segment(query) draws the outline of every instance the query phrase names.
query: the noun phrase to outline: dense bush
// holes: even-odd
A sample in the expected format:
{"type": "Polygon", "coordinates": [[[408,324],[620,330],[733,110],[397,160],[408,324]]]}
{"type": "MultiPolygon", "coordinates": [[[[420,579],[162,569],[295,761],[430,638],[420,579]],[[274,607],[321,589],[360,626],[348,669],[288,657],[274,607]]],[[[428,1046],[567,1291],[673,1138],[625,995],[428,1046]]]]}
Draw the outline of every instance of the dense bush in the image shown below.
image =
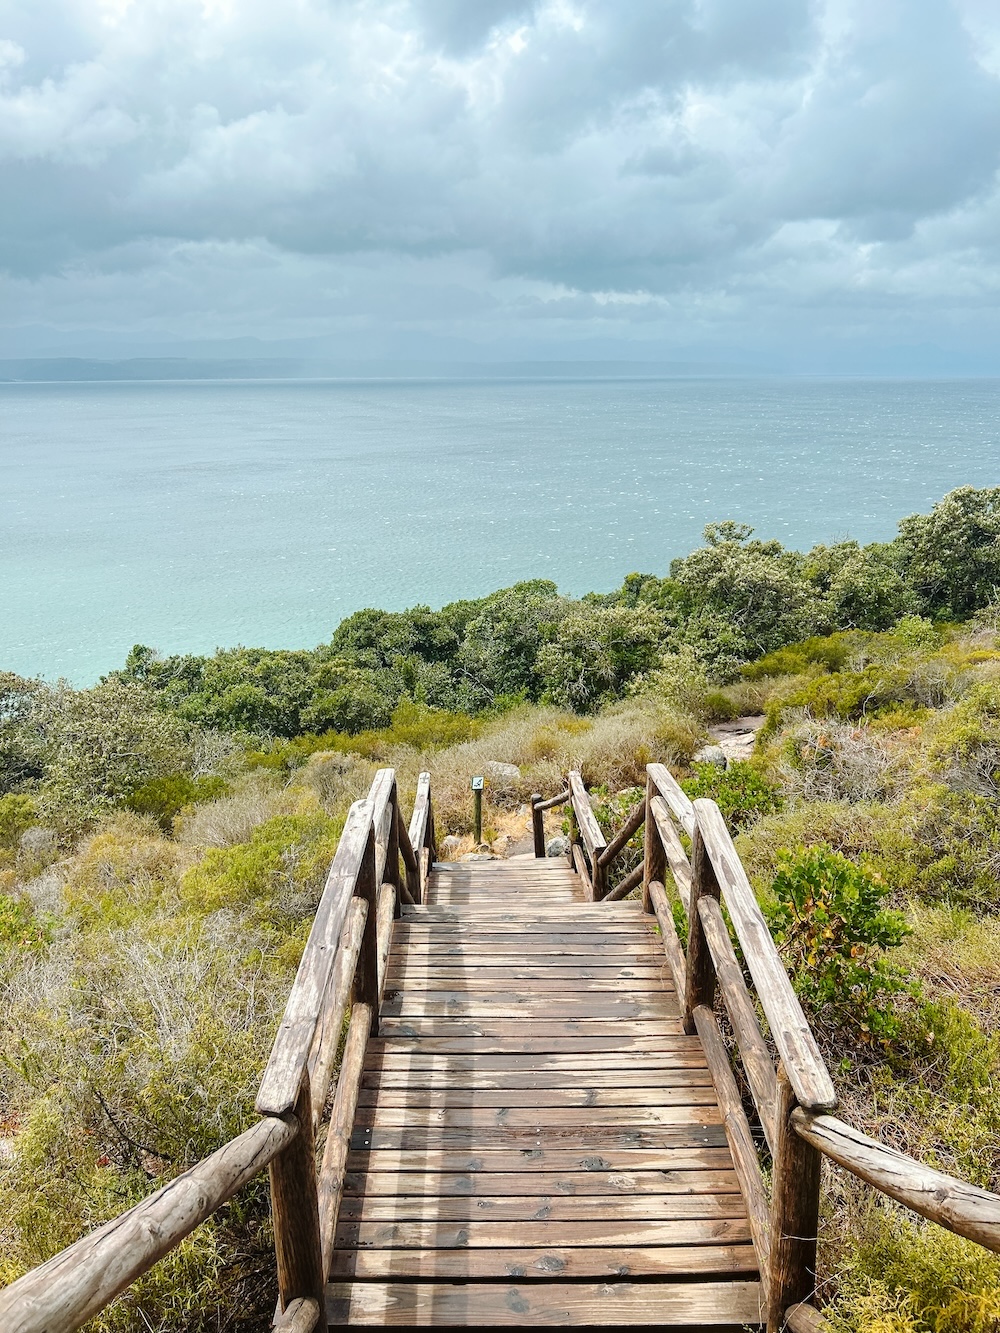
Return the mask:
{"type": "Polygon", "coordinates": [[[885,951],[899,945],[909,931],[904,918],[884,905],[888,889],[845,857],[825,846],[778,853],[779,868],[771,883],[768,922],[792,976],[793,982],[813,1025],[828,1032],[846,1031],[859,1043],[888,1042],[898,1034],[900,1023],[886,999],[905,988],[899,969],[886,960],[885,951]]]}
{"type": "Polygon", "coordinates": [[[782,800],[780,790],[768,781],[748,762],[734,761],[724,768],[714,763],[697,763],[692,766],[694,776],[680,783],[690,799],[709,798],[717,803],[730,828],[734,832],[745,827],[763,814],[773,813],[781,808],[782,800]]]}

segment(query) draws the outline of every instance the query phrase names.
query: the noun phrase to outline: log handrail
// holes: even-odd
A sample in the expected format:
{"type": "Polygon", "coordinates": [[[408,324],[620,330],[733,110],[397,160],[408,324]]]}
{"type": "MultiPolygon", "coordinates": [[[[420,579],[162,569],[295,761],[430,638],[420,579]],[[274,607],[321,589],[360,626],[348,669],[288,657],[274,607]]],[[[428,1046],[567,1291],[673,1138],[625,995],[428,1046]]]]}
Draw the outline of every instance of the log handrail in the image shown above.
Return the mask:
{"type": "Polygon", "coordinates": [[[830,1113],[836,1106],[836,1091],[719,808],[709,799],[690,800],[664,765],[649,764],[644,800],[610,839],[593,834],[593,810],[579,773],[568,774],[567,789],[544,803],[540,795],[532,797],[532,812],[571,800],[575,826],[570,858],[592,897],[613,902],[642,883],[644,909],[655,916],[677,995],[684,998],[687,1025],[699,1034],[717,1094],[729,1145],[746,1204],[767,1302],[769,1333],[787,1328],[799,1333],[822,1333],[830,1327],[814,1304],[820,1158],[824,1156],[921,1216],[992,1251],[1000,1253],[1000,1196],[934,1169],[867,1136],[830,1113]],[[716,988],[727,1013],[736,1048],[773,1162],[769,1193],[713,1006],[716,988]],[[606,870],[640,828],[644,828],[642,866],[610,892],[597,893],[594,869],[606,870]],[[687,922],[688,950],[681,944],[665,882],[671,880],[687,922]],[[730,924],[742,955],[742,965],[731,937],[730,924]],[[766,1023],[767,1038],[758,1016],[758,1006],[766,1023]],[[744,963],[757,1001],[744,975],[744,963]]]}
{"type": "Polygon", "coordinates": [[[367,797],[350,808],[259,1088],[256,1104],[260,1121],[124,1213],[96,1229],[0,1291],[0,1327],[21,1333],[72,1333],[101,1310],[263,1170],[270,1172],[279,1298],[275,1327],[286,1333],[309,1333],[325,1324],[325,1286],[367,1042],[376,1027],[394,919],[400,901],[421,899],[435,846],[430,774],[421,774],[409,827],[402,821],[395,770],[378,771],[367,797]],[[322,1161],[317,1170],[315,1136],[333,1085],[334,1093],[322,1161]],[[348,1008],[350,1016],[339,1072],[332,1077],[348,1008]]]}

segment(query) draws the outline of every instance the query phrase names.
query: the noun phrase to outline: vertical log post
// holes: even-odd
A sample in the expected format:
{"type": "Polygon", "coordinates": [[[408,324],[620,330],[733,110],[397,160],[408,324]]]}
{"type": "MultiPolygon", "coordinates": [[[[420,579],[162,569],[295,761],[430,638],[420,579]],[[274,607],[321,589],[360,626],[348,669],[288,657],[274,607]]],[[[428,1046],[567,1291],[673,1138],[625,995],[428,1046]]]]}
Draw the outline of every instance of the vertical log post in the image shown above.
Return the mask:
{"type": "Polygon", "coordinates": [[[642,904],[644,913],[652,914],[654,910],[650,895],[650,883],[664,883],[666,868],[666,858],[651,806],[652,798],[658,794],[658,790],[651,775],[647,774],[645,805],[643,880],[642,904]]]}
{"type": "Polygon", "coordinates": [[[798,1136],[790,1122],[797,1103],[783,1066],[778,1068],[776,1127],[770,1224],[770,1272],[768,1276],[768,1333],[778,1333],[786,1327],[786,1311],[794,1304],[808,1302],[814,1294],[820,1193],[821,1157],[819,1151],[798,1136]]]}
{"type": "Polygon", "coordinates": [[[696,824],[692,840],[692,880],[688,918],[687,979],[683,1020],[685,1033],[695,1033],[694,1011],[700,1004],[711,1010],[714,1004],[716,981],[714,964],[697,908],[700,897],[720,898],[720,888],[699,828],[696,824]]]}
{"type": "Polygon", "coordinates": [[[356,883],[356,894],[369,904],[354,981],[354,1001],[370,1005],[372,1016],[372,1036],[378,1032],[379,1006],[377,905],[377,889],[375,873],[375,852],[374,829],[370,828],[366,848],[356,883]]]}
{"type": "Polygon", "coordinates": [[[575,810],[571,798],[568,805],[568,843],[567,856],[570,867],[575,872],[576,868],[573,853],[573,849],[575,845],[583,846],[576,818],[575,810]]]}
{"type": "Polygon", "coordinates": [[[325,1278],[322,1255],[311,1097],[308,1072],[305,1071],[293,1114],[299,1125],[299,1132],[289,1145],[269,1165],[274,1237],[280,1304],[283,1312],[295,1299],[317,1299],[322,1311],[325,1307],[325,1278]]]}
{"type": "Polygon", "coordinates": [[[402,897],[399,891],[401,879],[400,872],[398,786],[394,780],[390,793],[389,802],[390,814],[386,860],[382,878],[384,882],[392,884],[396,891],[394,913],[395,918],[401,916],[402,897]]]}
{"type": "Polygon", "coordinates": [[[600,864],[596,854],[592,859],[592,876],[594,900],[599,901],[604,899],[608,891],[608,866],[600,864]]]}
{"type": "Polygon", "coordinates": [[[530,798],[532,821],[534,852],[535,858],[545,858],[544,820],[544,814],[538,807],[543,798],[541,793],[533,793],[530,798]]]}

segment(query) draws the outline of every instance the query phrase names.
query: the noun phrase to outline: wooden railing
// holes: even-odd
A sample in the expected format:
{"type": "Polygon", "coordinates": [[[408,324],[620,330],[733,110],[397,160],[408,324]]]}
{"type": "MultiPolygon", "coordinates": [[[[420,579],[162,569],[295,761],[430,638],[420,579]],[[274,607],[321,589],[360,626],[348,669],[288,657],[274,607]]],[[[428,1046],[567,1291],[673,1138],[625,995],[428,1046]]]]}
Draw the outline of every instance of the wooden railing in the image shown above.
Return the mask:
{"type": "Polygon", "coordinates": [[[375,1032],[392,927],[400,902],[420,902],[434,855],[434,826],[429,774],[420,775],[410,828],[402,822],[395,771],[380,769],[366,798],[351,807],[257,1096],[258,1123],[122,1215],[72,1245],[0,1292],[0,1328],[6,1333],[71,1333],[102,1309],[264,1169],[269,1168],[279,1296],[276,1324],[286,1333],[306,1333],[326,1327],[324,1293],[367,1040],[375,1032]],[[333,1090],[322,1161],[317,1169],[315,1138],[333,1090]]]}
{"type": "Polygon", "coordinates": [[[715,1087],[734,1164],[744,1196],[767,1299],[768,1332],[818,1333],[829,1326],[814,1305],[821,1160],[823,1155],[922,1216],[993,1251],[1000,1251],[1000,1197],[929,1167],[861,1133],[831,1113],[838,1103],[833,1083],[786,972],[719,808],[712,800],[690,800],[663,764],[650,764],[644,801],[609,843],[599,826],[579,772],[569,774],[566,789],[549,801],[532,798],[536,856],[545,854],[542,811],[560,804],[570,808],[571,861],[593,900],[620,898],[641,884],[644,910],[655,914],[680,1002],[685,1031],[699,1035],[715,1087]],[[766,1188],[757,1148],[715,1012],[717,998],[724,1007],[771,1160],[771,1189],[766,1188]],[[644,827],[642,867],[608,893],[608,867],[640,827],[644,827]],[[687,947],[682,947],[665,885],[668,870],[687,921],[687,947]],[[756,1003],[745,977],[744,964],[756,995],[756,1003]],[[736,954],[729,922],[744,961],[736,954]]]}

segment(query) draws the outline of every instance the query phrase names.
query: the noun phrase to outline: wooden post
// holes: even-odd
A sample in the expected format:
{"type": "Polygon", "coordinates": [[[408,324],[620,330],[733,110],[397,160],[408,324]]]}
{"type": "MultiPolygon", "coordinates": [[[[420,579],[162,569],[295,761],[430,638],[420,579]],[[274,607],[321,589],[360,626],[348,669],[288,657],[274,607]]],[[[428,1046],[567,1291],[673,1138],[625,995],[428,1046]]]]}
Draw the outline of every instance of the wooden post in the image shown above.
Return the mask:
{"type": "Polygon", "coordinates": [[[768,1276],[768,1333],[779,1333],[785,1326],[787,1309],[794,1304],[808,1302],[814,1293],[818,1226],[821,1165],[821,1154],[795,1132],[791,1118],[797,1103],[783,1066],[779,1065],[777,1085],[776,1139],[773,1160],[772,1197],[770,1219],[770,1272],[768,1276]]]}
{"type": "Polygon", "coordinates": [[[382,877],[383,882],[391,884],[396,889],[394,912],[395,916],[401,916],[402,895],[399,890],[401,881],[400,870],[398,788],[397,782],[393,781],[389,801],[391,814],[389,828],[386,861],[382,877]]]}
{"type": "Polygon", "coordinates": [[[606,897],[608,889],[607,879],[608,875],[608,868],[606,864],[601,864],[598,857],[593,856],[592,875],[594,901],[601,901],[606,897]]]}
{"type": "Polygon", "coordinates": [[[474,789],[474,839],[477,846],[482,843],[482,788],[474,789]]]}
{"type": "Polygon", "coordinates": [[[720,898],[720,888],[699,828],[696,824],[692,839],[692,881],[688,919],[687,978],[683,1020],[685,1033],[695,1033],[694,1009],[701,1004],[711,1011],[714,1003],[716,982],[714,965],[698,909],[700,897],[720,898]]]}
{"type": "Polygon", "coordinates": [[[651,775],[647,774],[645,805],[644,854],[643,869],[643,892],[642,897],[643,911],[650,914],[654,911],[650,895],[650,886],[652,882],[663,883],[666,869],[666,859],[654,816],[651,807],[652,798],[659,793],[651,775]]]}
{"type": "Polygon", "coordinates": [[[354,1000],[370,1005],[372,1016],[372,1035],[376,1034],[378,1029],[379,1005],[377,906],[377,893],[374,830],[370,828],[368,841],[356,882],[356,894],[368,904],[361,948],[355,975],[354,1000]]]}
{"type": "Polygon", "coordinates": [[[572,800],[570,800],[568,806],[568,836],[569,846],[567,850],[567,856],[571,869],[576,869],[573,848],[577,846],[583,846],[572,800]]]}
{"type": "Polygon", "coordinates": [[[532,819],[534,854],[535,858],[545,858],[544,820],[544,814],[538,807],[543,798],[541,793],[533,793],[530,798],[532,819]]]}
{"type": "Polygon", "coordinates": [[[280,1305],[283,1312],[297,1298],[312,1298],[319,1301],[321,1310],[325,1308],[325,1280],[320,1231],[314,1138],[309,1077],[305,1072],[293,1114],[299,1125],[299,1132],[289,1145],[269,1165],[273,1223],[280,1305]]]}

